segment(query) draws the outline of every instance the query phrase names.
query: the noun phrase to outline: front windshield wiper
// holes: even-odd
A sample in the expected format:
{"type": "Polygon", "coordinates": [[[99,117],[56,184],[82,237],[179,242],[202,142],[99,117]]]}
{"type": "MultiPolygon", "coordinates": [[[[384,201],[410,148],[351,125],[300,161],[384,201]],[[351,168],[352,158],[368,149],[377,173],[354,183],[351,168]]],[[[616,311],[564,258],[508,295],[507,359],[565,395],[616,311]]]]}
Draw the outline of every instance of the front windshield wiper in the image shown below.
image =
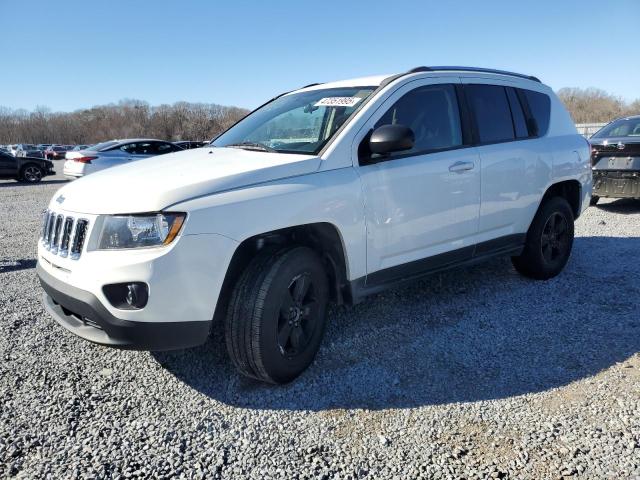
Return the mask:
{"type": "Polygon", "coordinates": [[[235,148],[240,148],[250,150],[262,151],[267,152],[277,152],[277,150],[261,143],[257,142],[241,142],[239,143],[234,143],[226,145],[224,147],[235,148]]]}

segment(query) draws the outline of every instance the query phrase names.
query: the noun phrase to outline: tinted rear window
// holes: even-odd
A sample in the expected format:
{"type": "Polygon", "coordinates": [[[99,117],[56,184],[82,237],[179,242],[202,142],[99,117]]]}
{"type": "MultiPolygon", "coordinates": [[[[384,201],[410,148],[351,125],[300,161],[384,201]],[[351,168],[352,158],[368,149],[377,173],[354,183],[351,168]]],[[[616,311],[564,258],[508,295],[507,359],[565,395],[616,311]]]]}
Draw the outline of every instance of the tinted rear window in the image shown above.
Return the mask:
{"type": "Polygon", "coordinates": [[[106,141],[108,142],[99,143],[87,148],[93,151],[101,151],[107,149],[116,145],[120,142],[117,141],[106,141]]]}
{"type": "Polygon", "coordinates": [[[550,118],[550,98],[545,94],[528,90],[522,90],[526,98],[532,115],[536,122],[538,129],[537,136],[544,136],[548,130],[550,118]]]}
{"type": "Polygon", "coordinates": [[[465,89],[470,106],[472,110],[477,124],[480,143],[491,143],[514,140],[514,130],[508,98],[504,87],[493,85],[467,85],[465,89]]]}

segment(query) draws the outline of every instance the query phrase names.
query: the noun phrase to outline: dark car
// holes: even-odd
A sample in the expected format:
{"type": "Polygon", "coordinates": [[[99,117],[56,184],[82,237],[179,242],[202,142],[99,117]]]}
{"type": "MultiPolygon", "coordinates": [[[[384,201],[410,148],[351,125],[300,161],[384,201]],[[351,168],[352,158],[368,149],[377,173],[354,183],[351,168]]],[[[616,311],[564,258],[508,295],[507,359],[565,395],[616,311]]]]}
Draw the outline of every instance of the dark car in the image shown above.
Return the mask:
{"type": "Polygon", "coordinates": [[[46,159],[55,160],[64,159],[67,151],[69,151],[71,147],[66,146],[62,145],[52,145],[45,150],[44,154],[46,159]]]}
{"type": "Polygon", "coordinates": [[[209,142],[199,141],[175,141],[174,144],[186,150],[187,149],[200,148],[209,144],[209,142]]]}
{"type": "Polygon", "coordinates": [[[593,173],[593,190],[591,204],[595,205],[600,197],[623,198],[640,198],[640,115],[616,119],[597,132],[590,138],[591,148],[591,158],[593,173]]]}
{"type": "Polygon", "coordinates": [[[17,157],[5,152],[0,152],[0,178],[5,179],[15,179],[22,182],[29,183],[37,183],[41,181],[43,177],[55,174],[53,162],[44,159],[32,157],[17,157]]]}

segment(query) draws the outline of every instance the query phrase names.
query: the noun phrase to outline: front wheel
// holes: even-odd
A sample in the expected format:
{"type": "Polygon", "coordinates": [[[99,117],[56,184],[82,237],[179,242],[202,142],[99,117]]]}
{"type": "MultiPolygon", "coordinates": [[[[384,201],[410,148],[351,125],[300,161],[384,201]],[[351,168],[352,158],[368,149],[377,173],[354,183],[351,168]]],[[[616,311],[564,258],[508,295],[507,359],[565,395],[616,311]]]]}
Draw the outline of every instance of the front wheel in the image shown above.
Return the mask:
{"type": "Polygon", "coordinates": [[[528,231],[524,250],[520,256],[512,257],[512,262],[517,271],[525,276],[536,279],[545,280],[556,276],[562,271],[568,260],[570,255],[574,238],[574,218],[572,210],[568,202],[563,197],[553,197],[544,202],[536,214],[528,231]]]}
{"type": "Polygon", "coordinates": [[[20,181],[27,183],[37,183],[41,181],[44,175],[42,169],[36,165],[27,165],[22,169],[20,177],[20,181]]]}
{"type": "Polygon", "coordinates": [[[322,262],[313,250],[305,247],[293,247],[278,251],[264,251],[256,257],[244,271],[233,290],[225,323],[225,332],[227,351],[236,368],[244,375],[270,383],[287,383],[297,377],[311,364],[318,350],[324,333],[326,310],[328,299],[328,281],[322,262]]]}

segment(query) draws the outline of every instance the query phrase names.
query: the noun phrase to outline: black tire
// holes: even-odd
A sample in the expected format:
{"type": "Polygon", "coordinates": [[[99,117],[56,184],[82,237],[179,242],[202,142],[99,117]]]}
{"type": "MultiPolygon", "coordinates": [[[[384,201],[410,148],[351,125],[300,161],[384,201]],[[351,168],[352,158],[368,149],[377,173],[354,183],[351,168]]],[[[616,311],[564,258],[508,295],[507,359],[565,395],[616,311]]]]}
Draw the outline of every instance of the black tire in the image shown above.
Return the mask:
{"type": "Polygon", "coordinates": [[[28,164],[23,166],[20,172],[19,179],[21,182],[34,184],[40,182],[44,176],[44,172],[38,165],[32,164],[28,164]]]}
{"type": "Polygon", "coordinates": [[[590,206],[595,206],[598,202],[600,198],[599,196],[592,195],[591,199],[590,200],[590,206]]]}
{"type": "Polygon", "coordinates": [[[305,247],[293,247],[277,251],[263,251],[252,261],[242,274],[232,292],[225,322],[225,334],[228,353],[233,363],[242,374],[262,381],[278,384],[290,382],[303,372],[312,362],[318,350],[324,333],[326,310],[328,299],[328,283],[325,270],[320,259],[313,250],[305,247]]]}
{"type": "Polygon", "coordinates": [[[554,277],[562,271],[570,256],[574,237],[574,218],[572,210],[568,202],[563,197],[552,197],[543,203],[536,214],[528,231],[524,250],[520,256],[512,257],[512,262],[517,271],[527,277],[535,279],[544,280],[554,277]]]}

